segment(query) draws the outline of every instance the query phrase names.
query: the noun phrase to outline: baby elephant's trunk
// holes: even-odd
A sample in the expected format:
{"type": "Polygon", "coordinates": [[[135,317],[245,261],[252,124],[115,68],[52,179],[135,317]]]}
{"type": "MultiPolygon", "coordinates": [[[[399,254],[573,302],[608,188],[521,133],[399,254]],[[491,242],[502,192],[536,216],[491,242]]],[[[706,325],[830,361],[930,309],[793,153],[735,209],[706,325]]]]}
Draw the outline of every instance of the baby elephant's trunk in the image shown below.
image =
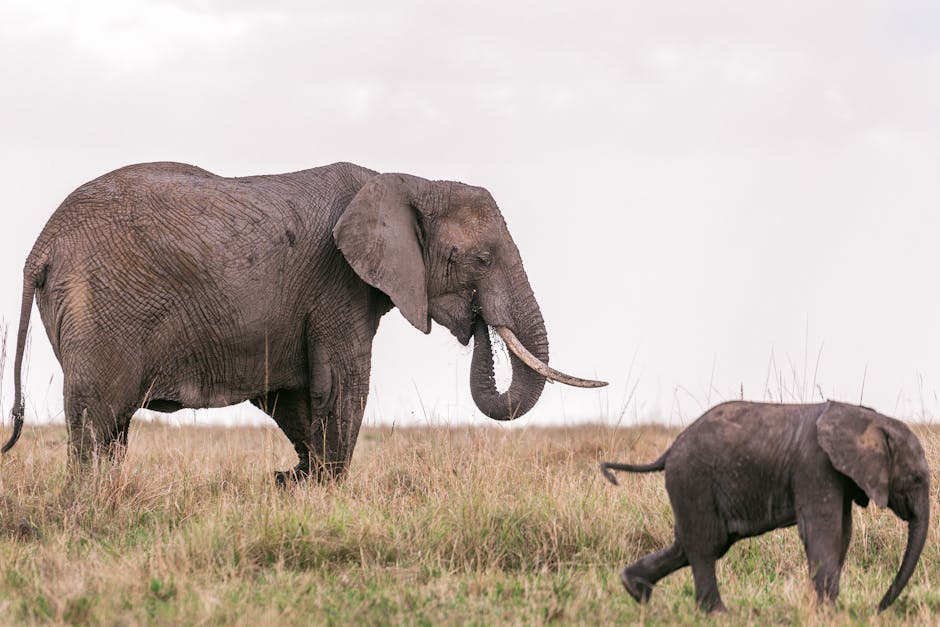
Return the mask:
{"type": "Polygon", "coordinates": [[[908,528],[908,539],[904,555],[896,577],[880,602],[878,607],[879,613],[891,605],[905,587],[917,564],[927,537],[929,526],[929,498],[924,497],[926,510],[919,510],[922,514],[911,517],[908,528]]]}

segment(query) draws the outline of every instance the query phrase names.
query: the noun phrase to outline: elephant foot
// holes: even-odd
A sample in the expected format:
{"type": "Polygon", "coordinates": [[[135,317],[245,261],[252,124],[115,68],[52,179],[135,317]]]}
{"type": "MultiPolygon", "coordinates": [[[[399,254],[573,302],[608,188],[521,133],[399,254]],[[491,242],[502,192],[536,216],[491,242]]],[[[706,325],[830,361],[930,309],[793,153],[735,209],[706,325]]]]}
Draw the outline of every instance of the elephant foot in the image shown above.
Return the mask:
{"type": "Polygon", "coordinates": [[[313,461],[310,465],[299,464],[290,470],[275,472],[275,481],[278,486],[286,486],[304,481],[312,480],[319,484],[324,484],[339,481],[345,476],[346,464],[338,462],[326,463],[313,461]]]}
{"type": "Polygon", "coordinates": [[[620,574],[621,581],[626,591],[639,603],[647,603],[653,591],[653,584],[641,577],[631,574],[626,567],[620,574]]]}
{"type": "Polygon", "coordinates": [[[276,485],[280,487],[287,487],[296,483],[307,480],[310,476],[309,470],[299,465],[289,470],[283,471],[275,471],[274,476],[276,485]]]}
{"type": "Polygon", "coordinates": [[[718,613],[722,613],[727,611],[726,607],[720,599],[715,602],[710,603],[704,602],[700,603],[699,607],[708,614],[718,613]]]}

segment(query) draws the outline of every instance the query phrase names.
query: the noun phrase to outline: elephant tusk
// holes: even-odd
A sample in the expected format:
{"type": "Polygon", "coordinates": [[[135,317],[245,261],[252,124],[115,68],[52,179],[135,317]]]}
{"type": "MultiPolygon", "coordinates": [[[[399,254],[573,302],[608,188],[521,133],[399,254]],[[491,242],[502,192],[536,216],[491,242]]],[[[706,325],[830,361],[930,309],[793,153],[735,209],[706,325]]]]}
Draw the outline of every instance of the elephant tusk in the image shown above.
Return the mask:
{"type": "Polygon", "coordinates": [[[530,368],[550,381],[557,381],[574,387],[595,388],[606,386],[608,382],[582,379],[565,374],[550,367],[530,353],[509,328],[502,326],[493,327],[499,336],[503,339],[508,349],[530,368]]]}

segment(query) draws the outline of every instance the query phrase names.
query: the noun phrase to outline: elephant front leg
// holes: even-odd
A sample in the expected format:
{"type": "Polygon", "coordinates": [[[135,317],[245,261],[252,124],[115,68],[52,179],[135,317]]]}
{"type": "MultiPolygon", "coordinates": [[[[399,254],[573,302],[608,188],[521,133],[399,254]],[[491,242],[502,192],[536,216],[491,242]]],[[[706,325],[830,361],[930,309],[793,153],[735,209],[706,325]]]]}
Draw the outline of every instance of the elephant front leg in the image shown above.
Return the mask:
{"type": "Polygon", "coordinates": [[[320,483],[340,479],[345,474],[352,456],[362,419],[363,409],[345,404],[338,404],[334,411],[326,411],[313,414],[308,421],[299,422],[295,419],[286,425],[274,418],[291,441],[298,455],[299,462],[292,470],[275,472],[276,482],[280,485],[285,485],[291,482],[311,478],[320,483]]]}
{"type": "Polygon", "coordinates": [[[815,503],[807,507],[804,513],[798,515],[798,529],[806,552],[809,570],[819,603],[834,603],[839,593],[841,569],[851,535],[851,502],[846,506],[839,494],[824,503],[815,503]]]}
{"type": "Polygon", "coordinates": [[[289,470],[275,472],[275,480],[280,485],[305,478],[309,475],[311,420],[310,394],[307,388],[279,390],[252,400],[253,404],[266,413],[272,418],[288,439],[298,456],[298,464],[289,470]]]}
{"type": "Polygon", "coordinates": [[[321,360],[319,368],[315,366],[310,388],[283,390],[269,394],[263,402],[260,398],[253,401],[273,418],[292,444],[298,456],[298,464],[290,470],[276,472],[275,480],[280,485],[309,478],[322,482],[338,479],[344,475],[352,456],[362,420],[368,389],[368,368],[348,369],[341,372],[329,367],[327,362],[321,360]]]}
{"type": "Polygon", "coordinates": [[[314,410],[309,443],[309,473],[320,482],[336,480],[344,476],[352,457],[363,417],[368,388],[367,374],[364,379],[360,376],[347,376],[336,382],[332,401],[328,411],[314,410]]]}
{"type": "Polygon", "coordinates": [[[344,476],[352,457],[362,420],[368,391],[371,362],[371,339],[376,329],[372,328],[370,332],[359,336],[345,335],[340,342],[332,335],[311,337],[308,344],[311,421],[307,444],[309,453],[306,461],[308,475],[320,482],[336,480],[344,476]]]}
{"type": "Polygon", "coordinates": [[[290,440],[298,455],[298,464],[292,470],[277,472],[276,479],[279,484],[310,478],[322,482],[340,479],[347,470],[358,436],[368,392],[371,363],[371,342],[377,326],[377,318],[368,326],[357,329],[351,321],[346,321],[341,328],[318,329],[308,325],[306,345],[306,362],[307,386],[301,389],[277,392],[277,398],[268,397],[269,412],[290,440]]]}

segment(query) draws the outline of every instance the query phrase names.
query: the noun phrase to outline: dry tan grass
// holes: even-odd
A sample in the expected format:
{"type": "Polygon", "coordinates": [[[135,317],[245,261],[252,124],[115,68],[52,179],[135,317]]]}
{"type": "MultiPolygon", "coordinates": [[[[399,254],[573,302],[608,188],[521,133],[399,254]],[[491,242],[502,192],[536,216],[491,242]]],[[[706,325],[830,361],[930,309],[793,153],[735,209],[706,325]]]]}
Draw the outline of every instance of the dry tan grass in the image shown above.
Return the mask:
{"type": "MultiPolygon", "coordinates": [[[[368,429],[363,431],[349,478],[338,485],[275,489],[271,473],[294,463],[287,442],[276,429],[217,429],[134,423],[126,462],[120,467],[72,482],[66,481],[64,428],[30,429],[0,470],[0,621],[109,624],[166,623],[485,623],[536,624],[553,621],[605,624],[616,622],[673,623],[709,622],[694,610],[691,576],[687,569],[662,581],[648,607],[638,607],[621,589],[616,573],[626,563],[671,541],[672,519],[661,475],[623,476],[620,488],[605,483],[596,470],[599,460],[653,460],[676,434],[660,427],[613,428],[593,426],[537,429],[463,428],[368,429]]],[[[856,623],[870,620],[896,569],[906,530],[890,513],[857,509],[855,533],[837,610],[816,610],[810,593],[804,556],[793,528],[737,544],[720,564],[719,579],[732,623],[856,623]]],[[[940,598],[930,583],[940,579],[936,533],[933,529],[921,564],[902,598],[882,617],[885,622],[931,623],[940,598]]],[[[940,466],[940,431],[918,430],[935,468],[940,466]]]]}

